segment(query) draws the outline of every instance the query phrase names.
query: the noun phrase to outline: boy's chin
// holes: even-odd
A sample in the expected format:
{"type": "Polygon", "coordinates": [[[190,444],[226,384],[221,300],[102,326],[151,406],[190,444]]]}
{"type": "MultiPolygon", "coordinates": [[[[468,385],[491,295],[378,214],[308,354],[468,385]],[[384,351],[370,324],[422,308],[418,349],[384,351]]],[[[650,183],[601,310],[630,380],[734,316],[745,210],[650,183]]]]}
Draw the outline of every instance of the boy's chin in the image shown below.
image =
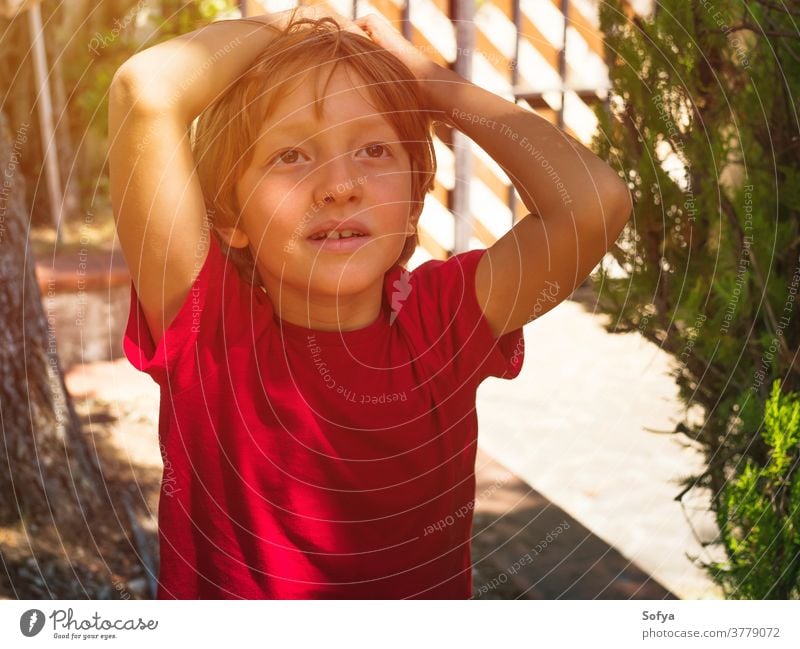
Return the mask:
{"type": "Polygon", "coordinates": [[[382,280],[383,273],[362,273],[355,277],[350,272],[346,272],[339,276],[332,274],[325,277],[321,277],[317,275],[310,280],[309,285],[310,291],[320,294],[335,295],[341,296],[357,294],[369,289],[374,283],[382,280]]]}
{"type": "Polygon", "coordinates": [[[296,285],[305,285],[315,292],[333,295],[357,293],[366,290],[381,280],[399,257],[401,250],[396,251],[376,250],[371,254],[356,253],[351,255],[316,254],[309,257],[305,255],[295,255],[284,257],[281,264],[275,270],[275,276],[296,285]]]}
{"type": "Polygon", "coordinates": [[[381,282],[389,267],[372,263],[354,263],[339,265],[323,264],[316,264],[310,272],[307,280],[312,290],[333,295],[355,294],[368,289],[377,282],[381,282]]]}

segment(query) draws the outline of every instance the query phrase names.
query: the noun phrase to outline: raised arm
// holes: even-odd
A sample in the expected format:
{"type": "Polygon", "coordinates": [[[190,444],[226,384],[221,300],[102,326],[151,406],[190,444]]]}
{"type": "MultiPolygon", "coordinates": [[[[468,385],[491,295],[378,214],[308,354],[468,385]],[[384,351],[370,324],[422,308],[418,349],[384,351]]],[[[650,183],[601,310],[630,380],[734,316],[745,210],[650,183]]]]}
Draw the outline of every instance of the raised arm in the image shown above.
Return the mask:
{"type": "Polygon", "coordinates": [[[433,63],[377,15],[369,15],[355,21],[375,41],[401,58],[420,80],[427,102],[426,108],[473,139],[503,168],[519,192],[529,213],[491,247],[478,264],[476,279],[476,295],[496,337],[514,330],[547,311],[569,296],[588,275],[615,241],[629,218],[632,207],[630,194],[624,182],[609,165],[568,135],[537,115],[467,81],[455,73],[433,63]]]}
{"type": "Polygon", "coordinates": [[[447,116],[448,121],[480,145],[506,172],[518,191],[529,213],[488,249],[479,264],[476,273],[476,295],[495,336],[513,331],[546,312],[571,295],[612,246],[629,219],[632,207],[630,194],[624,182],[609,165],[576,140],[539,116],[464,80],[454,73],[440,68],[426,82],[433,106],[447,116]]]}
{"type": "MultiPolygon", "coordinates": [[[[110,87],[109,122],[111,199],[119,239],[154,342],[158,342],[180,309],[206,257],[209,233],[203,196],[190,146],[189,129],[193,120],[233,82],[243,73],[276,33],[288,23],[292,10],[240,20],[221,21],[146,49],[127,60],[116,73],[110,87]]],[[[330,14],[345,23],[337,14],[316,8],[304,8],[298,11],[299,17],[316,18],[330,14]]]]}

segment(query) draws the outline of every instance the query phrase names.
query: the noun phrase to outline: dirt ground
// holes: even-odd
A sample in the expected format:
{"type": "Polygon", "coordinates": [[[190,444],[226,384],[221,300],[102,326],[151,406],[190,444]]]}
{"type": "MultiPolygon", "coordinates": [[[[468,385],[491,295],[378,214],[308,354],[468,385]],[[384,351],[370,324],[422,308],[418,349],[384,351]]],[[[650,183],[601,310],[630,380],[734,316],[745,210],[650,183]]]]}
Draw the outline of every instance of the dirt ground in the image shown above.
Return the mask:
{"type": "Polygon", "coordinates": [[[68,389],[72,395],[92,452],[102,468],[104,479],[106,510],[112,513],[104,520],[78,521],[68,529],[51,525],[41,528],[21,522],[12,526],[0,527],[0,558],[4,567],[0,572],[0,597],[14,599],[86,598],[95,599],[136,599],[149,597],[151,580],[148,575],[148,565],[152,567],[156,549],[155,524],[150,520],[156,509],[161,469],[152,454],[158,455],[158,444],[153,432],[154,420],[152,397],[146,388],[139,392],[131,388],[137,383],[135,374],[130,376],[131,381],[121,381],[120,373],[114,370],[121,362],[91,364],[74,368],[66,377],[68,389]],[[131,453],[138,445],[141,455],[137,457],[131,453]],[[130,389],[130,398],[121,395],[130,389]]]}

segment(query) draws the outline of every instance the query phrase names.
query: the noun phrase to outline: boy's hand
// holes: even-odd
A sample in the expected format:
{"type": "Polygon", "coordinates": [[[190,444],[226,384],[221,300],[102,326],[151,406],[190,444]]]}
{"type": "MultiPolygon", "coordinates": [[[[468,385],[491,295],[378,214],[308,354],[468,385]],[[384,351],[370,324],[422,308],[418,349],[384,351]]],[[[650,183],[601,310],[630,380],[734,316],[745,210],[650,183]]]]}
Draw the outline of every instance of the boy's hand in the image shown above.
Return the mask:
{"type": "Polygon", "coordinates": [[[408,67],[419,81],[425,81],[438,66],[401,35],[383,16],[372,13],[355,20],[355,25],[362,29],[375,43],[392,53],[408,67]]]}

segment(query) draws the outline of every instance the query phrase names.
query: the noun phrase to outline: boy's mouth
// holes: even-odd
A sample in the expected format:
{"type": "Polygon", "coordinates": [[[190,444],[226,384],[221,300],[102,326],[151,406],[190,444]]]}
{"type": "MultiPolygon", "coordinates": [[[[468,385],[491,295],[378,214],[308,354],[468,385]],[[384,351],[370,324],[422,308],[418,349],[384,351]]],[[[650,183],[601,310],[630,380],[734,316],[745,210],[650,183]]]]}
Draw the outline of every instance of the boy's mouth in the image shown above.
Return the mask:
{"type": "Polygon", "coordinates": [[[368,236],[369,232],[365,225],[353,219],[348,219],[344,222],[332,220],[327,221],[319,224],[312,229],[307,238],[311,240],[335,239],[343,239],[362,236],[368,236]]]}
{"type": "Polygon", "coordinates": [[[349,252],[358,248],[371,238],[366,226],[349,218],[346,222],[328,221],[315,226],[306,240],[312,245],[326,251],[349,252]]]}
{"type": "Polygon", "coordinates": [[[357,230],[340,230],[342,231],[332,230],[333,231],[319,232],[309,237],[311,240],[334,239],[344,239],[354,237],[368,236],[366,234],[357,230]]]}

